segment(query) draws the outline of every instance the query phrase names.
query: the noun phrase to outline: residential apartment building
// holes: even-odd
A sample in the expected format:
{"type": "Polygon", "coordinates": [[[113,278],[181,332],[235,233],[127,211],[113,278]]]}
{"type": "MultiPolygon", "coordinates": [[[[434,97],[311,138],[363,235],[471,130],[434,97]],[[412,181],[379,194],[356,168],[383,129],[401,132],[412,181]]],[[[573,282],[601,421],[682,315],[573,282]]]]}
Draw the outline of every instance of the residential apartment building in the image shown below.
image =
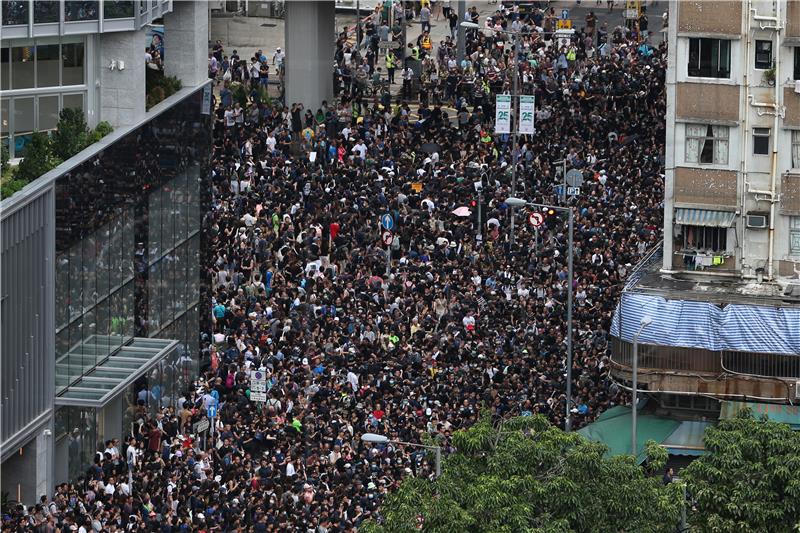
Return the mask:
{"type": "Polygon", "coordinates": [[[208,6],[203,2],[163,0],[105,0],[101,1],[41,0],[3,0],[0,4],[0,107],[0,141],[8,148],[12,158],[21,156],[34,131],[49,131],[55,129],[60,110],[67,107],[83,109],[90,127],[104,120],[116,128],[140,122],[145,112],[145,47],[155,38],[163,41],[165,72],[186,81],[185,85],[195,85],[204,79],[208,33],[208,6]],[[163,22],[163,31],[153,32],[153,21],[163,22]]]}
{"type": "Polygon", "coordinates": [[[631,387],[634,340],[638,339],[638,389],[657,404],[659,413],[685,418],[710,420],[736,412],[745,402],[765,412],[781,413],[800,398],[800,0],[706,1],[669,2],[667,96],[668,94],[663,246],[656,249],[634,270],[624,291],[612,327],[613,374],[623,386],[631,387]]]}

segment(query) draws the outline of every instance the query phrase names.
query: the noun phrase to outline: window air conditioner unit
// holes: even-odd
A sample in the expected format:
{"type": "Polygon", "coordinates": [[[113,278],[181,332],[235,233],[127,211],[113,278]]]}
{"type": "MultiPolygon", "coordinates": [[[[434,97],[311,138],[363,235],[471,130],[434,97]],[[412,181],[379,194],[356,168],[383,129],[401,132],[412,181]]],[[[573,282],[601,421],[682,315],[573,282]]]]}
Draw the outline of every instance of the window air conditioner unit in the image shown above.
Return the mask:
{"type": "Polygon", "coordinates": [[[764,214],[748,214],[746,218],[746,224],[747,228],[756,229],[766,229],[768,226],[768,216],[764,214]]]}

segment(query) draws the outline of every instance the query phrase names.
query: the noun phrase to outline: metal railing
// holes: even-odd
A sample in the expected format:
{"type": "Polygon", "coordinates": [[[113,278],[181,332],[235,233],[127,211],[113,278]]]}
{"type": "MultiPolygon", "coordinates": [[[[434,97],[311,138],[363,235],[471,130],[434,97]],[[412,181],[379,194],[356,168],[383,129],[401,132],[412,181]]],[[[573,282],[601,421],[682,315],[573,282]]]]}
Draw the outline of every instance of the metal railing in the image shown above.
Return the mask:
{"type": "MultiPolygon", "coordinates": [[[[652,370],[698,372],[721,374],[725,373],[768,378],[800,378],[800,357],[791,355],[733,351],[718,352],[697,348],[649,345],[639,343],[638,366],[640,370],[652,370]]],[[[611,358],[613,362],[624,367],[632,367],[632,343],[611,337],[611,358]]]]}

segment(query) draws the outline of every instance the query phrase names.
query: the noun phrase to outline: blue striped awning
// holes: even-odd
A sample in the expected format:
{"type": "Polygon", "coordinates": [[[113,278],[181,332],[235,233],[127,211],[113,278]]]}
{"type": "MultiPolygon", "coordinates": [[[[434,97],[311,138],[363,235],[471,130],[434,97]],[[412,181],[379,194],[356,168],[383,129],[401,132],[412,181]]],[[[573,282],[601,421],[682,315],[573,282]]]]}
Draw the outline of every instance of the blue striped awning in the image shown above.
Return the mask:
{"type": "Polygon", "coordinates": [[[698,209],[680,208],[676,208],[675,223],[683,225],[715,227],[731,227],[736,216],[735,212],[698,209]]]}
{"type": "Polygon", "coordinates": [[[645,316],[652,317],[652,323],[642,330],[639,342],[646,344],[706,349],[712,351],[723,350],[800,356],[800,309],[737,304],[729,304],[723,309],[709,302],[674,300],[667,300],[660,296],[630,293],[623,293],[612,320],[611,334],[630,343],[641,326],[640,319],[645,316]]]}

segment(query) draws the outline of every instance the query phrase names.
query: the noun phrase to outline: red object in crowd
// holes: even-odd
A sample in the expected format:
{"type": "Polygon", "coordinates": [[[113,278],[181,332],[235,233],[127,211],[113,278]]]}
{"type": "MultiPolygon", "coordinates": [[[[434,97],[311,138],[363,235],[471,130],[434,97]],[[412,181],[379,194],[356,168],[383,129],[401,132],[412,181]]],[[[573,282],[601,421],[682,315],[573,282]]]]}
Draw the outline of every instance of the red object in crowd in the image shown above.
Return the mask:
{"type": "Polygon", "coordinates": [[[332,240],[336,238],[340,229],[340,225],[338,223],[334,222],[330,224],[330,237],[332,240]]]}

